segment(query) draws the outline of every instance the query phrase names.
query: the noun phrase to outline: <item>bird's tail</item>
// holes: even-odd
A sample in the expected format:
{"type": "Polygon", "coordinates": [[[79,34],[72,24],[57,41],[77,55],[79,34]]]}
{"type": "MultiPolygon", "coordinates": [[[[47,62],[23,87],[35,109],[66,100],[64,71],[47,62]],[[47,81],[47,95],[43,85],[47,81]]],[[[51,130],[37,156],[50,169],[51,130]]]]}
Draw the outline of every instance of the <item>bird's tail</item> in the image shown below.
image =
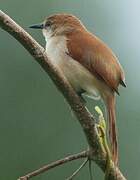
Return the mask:
{"type": "Polygon", "coordinates": [[[115,96],[114,94],[108,98],[106,103],[107,107],[108,114],[109,124],[109,137],[111,145],[112,151],[113,161],[114,159],[115,164],[118,164],[118,145],[117,134],[116,121],[115,106],[115,96]]]}

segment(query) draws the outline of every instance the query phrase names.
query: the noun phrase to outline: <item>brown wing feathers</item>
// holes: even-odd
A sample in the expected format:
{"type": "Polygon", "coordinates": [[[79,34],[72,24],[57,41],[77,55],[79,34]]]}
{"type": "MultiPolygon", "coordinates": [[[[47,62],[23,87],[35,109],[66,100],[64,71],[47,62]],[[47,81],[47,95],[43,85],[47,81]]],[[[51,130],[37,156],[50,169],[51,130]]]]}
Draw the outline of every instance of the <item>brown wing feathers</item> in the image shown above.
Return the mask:
{"type": "Polygon", "coordinates": [[[87,32],[81,32],[77,33],[76,31],[77,35],[73,34],[68,35],[67,37],[68,39],[67,44],[69,53],[71,57],[86,67],[88,70],[99,78],[105,81],[105,82],[110,88],[118,93],[118,85],[121,84],[125,84],[123,80],[124,78],[122,77],[123,75],[122,69],[116,58],[110,49],[102,42],[96,37],[87,32]]]}

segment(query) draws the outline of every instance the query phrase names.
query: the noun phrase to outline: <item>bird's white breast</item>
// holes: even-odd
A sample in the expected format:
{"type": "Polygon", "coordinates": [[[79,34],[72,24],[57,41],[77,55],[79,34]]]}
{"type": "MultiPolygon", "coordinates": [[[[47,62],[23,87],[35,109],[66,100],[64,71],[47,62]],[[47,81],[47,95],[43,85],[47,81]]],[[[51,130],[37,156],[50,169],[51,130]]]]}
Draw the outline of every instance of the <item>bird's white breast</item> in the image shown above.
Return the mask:
{"type": "Polygon", "coordinates": [[[62,62],[63,64],[63,62],[66,57],[66,52],[68,52],[66,45],[66,38],[63,36],[55,36],[57,37],[52,37],[48,39],[46,39],[46,50],[47,54],[51,61],[53,61],[54,64],[59,66],[62,62]]]}
{"type": "Polygon", "coordinates": [[[92,74],[83,66],[75,60],[70,57],[67,53],[68,53],[67,44],[67,40],[65,36],[53,36],[53,37],[46,39],[46,51],[49,58],[53,63],[55,65],[62,70],[64,74],[71,84],[76,91],[84,90],[88,93],[87,94],[92,96],[97,97],[99,96],[97,88],[95,88],[97,83],[96,80],[92,74]]]}

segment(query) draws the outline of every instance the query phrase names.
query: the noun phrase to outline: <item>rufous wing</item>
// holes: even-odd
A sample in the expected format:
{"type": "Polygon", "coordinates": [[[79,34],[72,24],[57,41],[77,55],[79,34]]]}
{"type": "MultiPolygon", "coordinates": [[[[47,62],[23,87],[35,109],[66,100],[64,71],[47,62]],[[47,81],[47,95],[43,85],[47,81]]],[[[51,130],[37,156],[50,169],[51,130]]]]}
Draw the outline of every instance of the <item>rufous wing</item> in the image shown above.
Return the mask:
{"type": "Polygon", "coordinates": [[[122,68],[117,59],[111,50],[99,39],[95,36],[88,32],[84,30],[78,30],[80,31],[75,31],[71,33],[67,34],[67,41],[68,53],[73,59],[77,61],[90,71],[93,74],[98,78],[104,81],[110,88],[118,93],[118,85],[124,83],[125,85],[124,78],[124,74],[122,68]]]}

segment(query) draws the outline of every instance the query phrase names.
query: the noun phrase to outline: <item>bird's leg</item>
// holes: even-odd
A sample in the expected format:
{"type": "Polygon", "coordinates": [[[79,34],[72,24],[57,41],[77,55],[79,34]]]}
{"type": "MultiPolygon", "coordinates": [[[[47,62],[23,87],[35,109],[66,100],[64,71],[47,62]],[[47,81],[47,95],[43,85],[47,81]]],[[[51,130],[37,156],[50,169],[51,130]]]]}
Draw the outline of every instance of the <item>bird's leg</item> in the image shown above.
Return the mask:
{"type": "Polygon", "coordinates": [[[97,105],[95,108],[95,110],[98,112],[99,116],[99,121],[97,125],[98,132],[100,143],[102,146],[104,151],[105,151],[107,158],[106,165],[105,180],[109,179],[108,178],[109,173],[110,169],[110,168],[112,165],[112,157],[108,144],[106,134],[106,124],[105,120],[103,116],[103,114],[101,110],[97,105]]]}
{"type": "Polygon", "coordinates": [[[83,98],[82,94],[86,92],[82,89],[81,90],[77,92],[77,94],[80,98],[83,104],[85,105],[86,104],[86,100],[83,98]]]}

